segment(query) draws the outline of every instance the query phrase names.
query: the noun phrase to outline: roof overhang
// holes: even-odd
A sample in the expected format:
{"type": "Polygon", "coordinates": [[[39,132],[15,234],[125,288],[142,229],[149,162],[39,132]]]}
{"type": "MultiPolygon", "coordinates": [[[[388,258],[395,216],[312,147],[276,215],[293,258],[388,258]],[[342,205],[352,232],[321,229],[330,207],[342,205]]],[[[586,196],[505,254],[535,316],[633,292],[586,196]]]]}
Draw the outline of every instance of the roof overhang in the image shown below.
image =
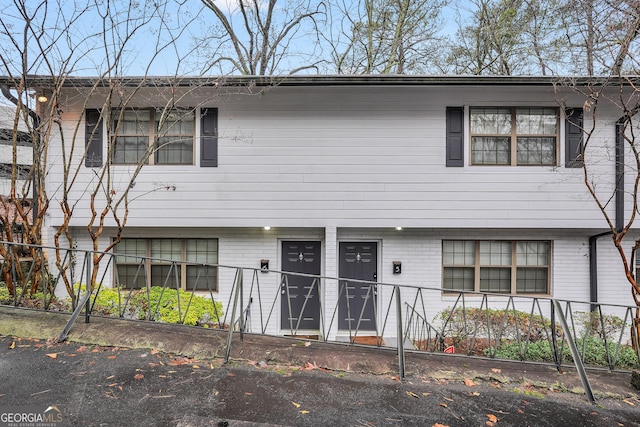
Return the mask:
{"type": "MultiPolygon", "coordinates": [[[[241,87],[254,86],[260,87],[281,86],[478,86],[595,86],[634,86],[640,83],[640,76],[604,77],[564,76],[468,76],[461,75],[451,76],[402,75],[291,75],[289,76],[199,76],[187,77],[165,76],[126,76],[114,78],[92,77],[66,77],[62,82],[63,88],[98,88],[109,87],[116,81],[123,87],[241,87]]],[[[27,86],[34,88],[51,88],[60,85],[61,77],[34,75],[27,78],[27,86]]],[[[16,80],[0,75],[0,85],[15,86],[16,80]]]]}

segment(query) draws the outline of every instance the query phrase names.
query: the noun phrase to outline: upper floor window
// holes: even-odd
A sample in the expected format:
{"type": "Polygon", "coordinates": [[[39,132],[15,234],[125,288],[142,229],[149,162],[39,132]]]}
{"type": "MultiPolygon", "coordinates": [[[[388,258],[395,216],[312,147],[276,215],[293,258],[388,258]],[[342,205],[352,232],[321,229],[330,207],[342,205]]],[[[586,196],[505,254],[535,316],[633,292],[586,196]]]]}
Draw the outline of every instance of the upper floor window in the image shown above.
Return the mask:
{"type": "Polygon", "coordinates": [[[471,165],[520,165],[553,166],[558,164],[558,108],[534,107],[530,108],[520,107],[509,108],[495,107],[470,107],[471,146],[471,165]]]}
{"type": "Polygon", "coordinates": [[[114,138],[113,142],[112,161],[116,164],[186,164],[190,165],[194,163],[194,149],[195,115],[193,109],[151,109],[129,109],[113,112],[111,127],[114,138]]]}
{"type": "Polygon", "coordinates": [[[443,241],[443,291],[472,291],[514,294],[549,294],[551,245],[550,241],[491,241],[457,240],[455,241],[443,241]]]}

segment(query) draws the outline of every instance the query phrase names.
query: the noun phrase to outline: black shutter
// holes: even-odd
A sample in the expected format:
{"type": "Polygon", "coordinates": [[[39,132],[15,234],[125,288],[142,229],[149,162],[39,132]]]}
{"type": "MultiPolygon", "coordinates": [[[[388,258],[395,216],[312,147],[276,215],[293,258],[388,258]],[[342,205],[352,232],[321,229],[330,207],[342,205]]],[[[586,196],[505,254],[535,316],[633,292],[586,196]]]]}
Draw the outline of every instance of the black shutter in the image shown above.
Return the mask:
{"type": "Polygon", "coordinates": [[[201,109],[201,135],[200,142],[201,146],[200,167],[218,167],[218,110],[214,108],[201,109]]]}
{"type": "Polygon", "coordinates": [[[85,122],[86,126],[85,131],[85,147],[86,151],[85,164],[86,167],[101,167],[103,160],[103,135],[102,122],[99,109],[87,109],[85,112],[85,122]]]}
{"type": "Polygon", "coordinates": [[[578,168],[583,167],[582,150],[583,152],[583,109],[581,108],[566,109],[565,130],[565,168],[578,168]]]}
{"type": "Polygon", "coordinates": [[[446,107],[446,167],[460,167],[464,166],[464,107],[446,107]]]}

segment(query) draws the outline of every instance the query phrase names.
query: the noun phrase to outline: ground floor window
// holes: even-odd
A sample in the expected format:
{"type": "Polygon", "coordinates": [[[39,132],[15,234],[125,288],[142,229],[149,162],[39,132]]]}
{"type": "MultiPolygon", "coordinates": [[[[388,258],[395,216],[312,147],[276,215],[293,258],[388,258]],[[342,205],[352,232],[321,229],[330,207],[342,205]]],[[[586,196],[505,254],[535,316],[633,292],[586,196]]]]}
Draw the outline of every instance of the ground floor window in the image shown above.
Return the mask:
{"type": "Polygon", "coordinates": [[[143,288],[147,286],[167,286],[175,288],[177,283],[182,288],[188,290],[207,290],[218,291],[218,272],[215,266],[218,262],[218,239],[150,239],[128,238],[120,241],[116,247],[115,284],[129,288],[143,288]]]}
{"type": "Polygon", "coordinates": [[[444,240],[442,249],[443,271],[443,283],[442,287],[444,291],[473,291],[514,294],[549,294],[550,275],[551,241],[486,241],[464,240],[444,240]]]}

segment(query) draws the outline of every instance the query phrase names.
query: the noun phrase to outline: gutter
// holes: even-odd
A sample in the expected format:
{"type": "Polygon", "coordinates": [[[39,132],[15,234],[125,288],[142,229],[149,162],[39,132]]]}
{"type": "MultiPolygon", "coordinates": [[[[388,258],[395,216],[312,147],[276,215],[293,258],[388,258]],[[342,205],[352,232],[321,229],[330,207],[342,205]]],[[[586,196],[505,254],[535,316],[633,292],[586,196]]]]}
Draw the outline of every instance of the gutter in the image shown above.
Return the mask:
{"type": "MultiPolygon", "coordinates": [[[[595,85],[602,86],[618,86],[620,82],[612,83],[608,77],[560,76],[496,76],[458,75],[454,76],[442,75],[397,75],[393,74],[381,75],[311,75],[298,74],[294,75],[244,75],[222,76],[188,76],[177,78],[173,76],[127,76],[117,79],[120,86],[133,88],[144,87],[154,88],[197,87],[272,87],[276,86],[289,87],[360,86],[421,86],[425,87],[446,86],[506,86],[543,87],[552,88],[556,86],[583,87],[595,85]]],[[[62,88],[109,88],[113,83],[109,78],[68,76],[64,80],[62,88]]],[[[29,75],[29,82],[34,87],[52,87],[54,83],[52,76],[36,75],[29,75]]],[[[640,75],[624,76],[623,85],[640,85],[640,75]]],[[[0,76],[0,84],[11,84],[8,77],[0,76]]]]}
{"type": "Polygon", "coordinates": [[[597,310],[598,294],[598,273],[597,250],[597,240],[601,237],[612,234],[612,231],[606,231],[589,237],[589,275],[590,293],[591,311],[593,312],[597,310]]]}
{"type": "Polygon", "coordinates": [[[616,161],[615,168],[615,176],[616,180],[615,191],[615,211],[616,219],[615,223],[617,232],[621,232],[623,229],[625,224],[624,219],[624,194],[625,190],[624,167],[624,138],[625,122],[628,120],[626,115],[617,120],[615,126],[615,157],[616,161]]]}

